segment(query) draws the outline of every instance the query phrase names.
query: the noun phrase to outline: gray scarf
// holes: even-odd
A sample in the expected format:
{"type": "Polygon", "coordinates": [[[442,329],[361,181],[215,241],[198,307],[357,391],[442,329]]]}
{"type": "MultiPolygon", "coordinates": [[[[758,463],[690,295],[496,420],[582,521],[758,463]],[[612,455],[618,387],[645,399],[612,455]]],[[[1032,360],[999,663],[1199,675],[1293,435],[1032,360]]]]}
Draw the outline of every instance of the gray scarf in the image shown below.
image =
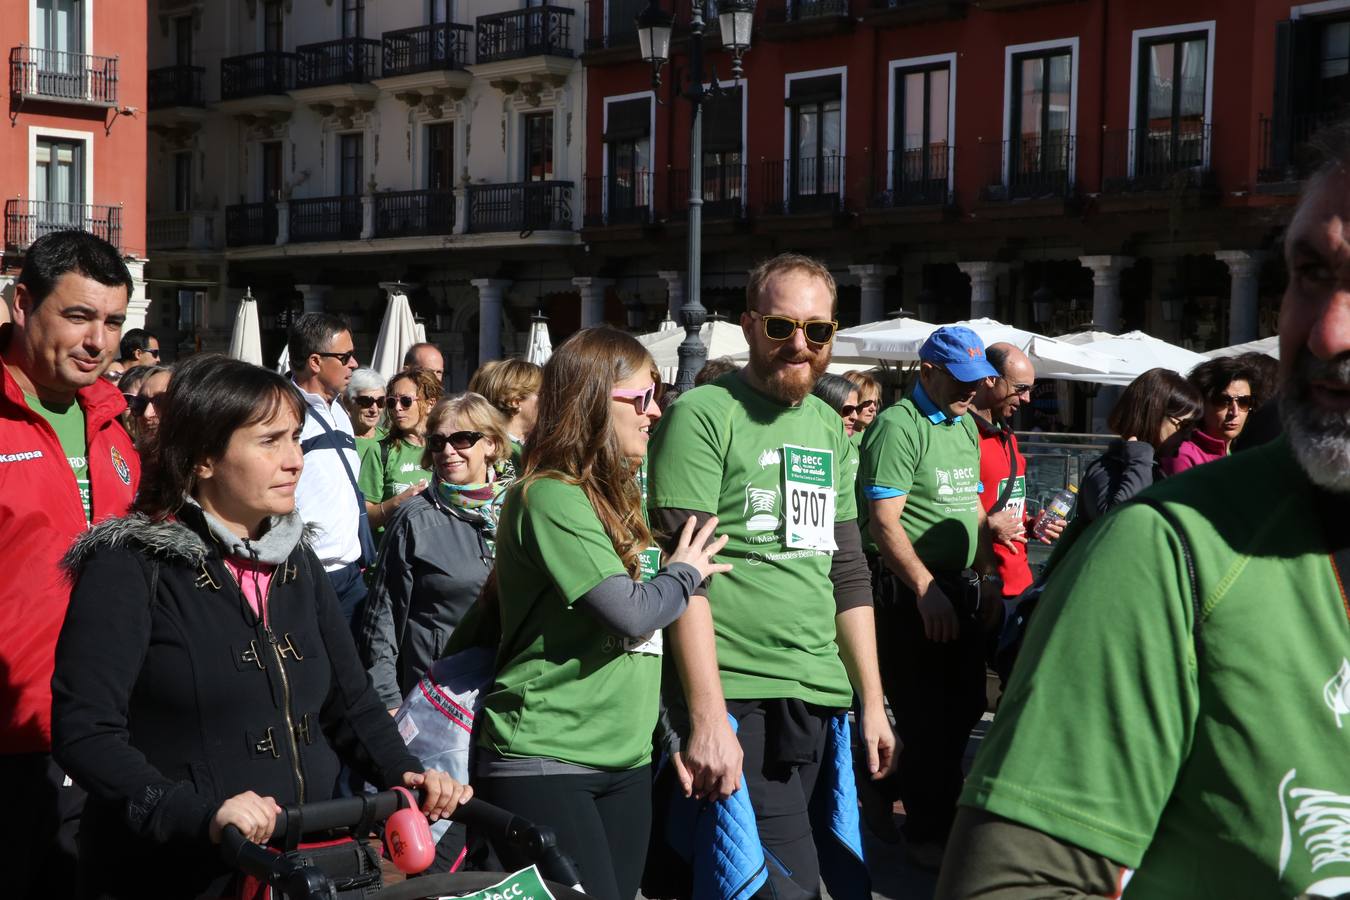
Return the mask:
{"type": "Polygon", "coordinates": [[[238,537],[223,523],[203,508],[191,497],[186,501],[200,510],[211,537],[221,546],[222,556],[240,560],[271,565],[280,565],[286,561],[304,535],[304,522],[296,509],[284,516],[273,516],[268,518],[261,536],[255,540],[238,537]]]}

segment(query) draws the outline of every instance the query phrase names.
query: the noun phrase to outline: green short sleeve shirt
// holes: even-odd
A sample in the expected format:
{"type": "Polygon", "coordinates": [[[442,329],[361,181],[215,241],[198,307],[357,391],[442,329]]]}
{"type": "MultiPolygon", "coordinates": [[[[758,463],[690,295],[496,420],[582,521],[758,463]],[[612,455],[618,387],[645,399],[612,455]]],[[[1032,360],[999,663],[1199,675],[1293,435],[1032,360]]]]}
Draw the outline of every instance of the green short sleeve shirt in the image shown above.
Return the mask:
{"type": "Polygon", "coordinates": [[[730,537],[718,560],[733,563],[734,570],[711,578],[708,590],[724,693],[728,699],[792,698],[827,706],[847,707],[853,694],[836,645],[830,552],[788,547],[784,497],[784,447],[788,445],[825,451],[831,456],[836,522],[856,519],[854,490],[855,458],[839,415],[820,399],[808,395],[798,407],[788,407],[754,390],[735,372],[684,394],[665,414],[649,452],[649,505],[654,508],[683,508],[718,515],[718,531],[730,537]]]}
{"type": "Polygon", "coordinates": [[[483,704],[484,724],[480,743],[504,757],[543,757],[605,770],[627,770],[649,762],[652,735],[657,719],[662,657],[627,649],[631,642],[605,631],[594,617],[575,607],[575,602],[606,578],[627,573],[582,488],[551,478],[538,478],[508,489],[497,532],[496,568],[501,606],[504,657],[495,684],[483,704]]]}
{"type": "Polygon", "coordinates": [[[44,418],[52,427],[56,434],[72,470],[80,495],[86,521],[91,519],[91,496],[87,457],[86,421],[83,409],[75,402],[64,404],[47,403],[36,397],[25,395],[25,399],[30,408],[44,418]]]}
{"type": "Polygon", "coordinates": [[[904,493],[905,503],[900,519],[917,555],[931,571],[958,571],[972,564],[975,557],[980,506],[979,441],[977,427],[970,416],[935,423],[910,396],[882,412],[863,435],[858,482],[860,519],[865,549],[876,553],[877,543],[869,528],[871,489],[904,493]]]}
{"type": "Polygon", "coordinates": [[[361,466],[357,482],[368,502],[378,503],[396,496],[421,480],[431,481],[432,473],[420,465],[425,447],[400,442],[390,442],[387,460],[382,460],[382,447],[378,442],[365,453],[360,455],[361,466]]]}

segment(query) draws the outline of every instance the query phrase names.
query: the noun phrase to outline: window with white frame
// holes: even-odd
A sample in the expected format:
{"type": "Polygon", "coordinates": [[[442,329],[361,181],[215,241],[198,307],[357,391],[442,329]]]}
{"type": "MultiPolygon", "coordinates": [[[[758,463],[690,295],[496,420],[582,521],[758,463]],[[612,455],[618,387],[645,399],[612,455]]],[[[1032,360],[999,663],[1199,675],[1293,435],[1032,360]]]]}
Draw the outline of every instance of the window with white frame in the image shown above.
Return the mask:
{"type": "Polygon", "coordinates": [[[82,208],[86,195],[84,156],[86,149],[83,141],[60,138],[38,137],[34,150],[34,197],[39,207],[36,214],[39,219],[51,223],[65,223],[76,225],[83,220],[82,208]]]}
{"type": "Polygon", "coordinates": [[[554,176],[554,111],[549,110],[521,115],[523,138],[523,181],[541,181],[552,180],[554,176]]]}
{"type": "Polygon", "coordinates": [[[791,79],[786,103],[789,109],[788,205],[795,210],[804,210],[813,206],[832,207],[837,204],[843,182],[842,137],[843,133],[842,78],[837,74],[791,79]]]}
{"type": "Polygon", "coordinates": [[[364,135],[360,133],[346,133],[338,135],[339,167],[339,176],[338,193],[344,197],[356,197],[361,195],[363,189],[364,167],[364,135]]]}
{"type": "Polygon", "coordinates": [[[610,223],[640,219],[651,206],[651,97],[639,97],[605,102],[606,196],[606,211],[610,223]]]}
{"type": "Polygon", "coordinates": [[[703,195],[705,215],[736,214],[744,198],[744,85],[732,87],[724,87],[721,92],[707,97],[703,105],[703,195]]]}
{"type": "Polygon", "coordinates": [[[895,69],[892,97],[894,102],[892,147],[888,177],[891,198],[897,203],[922,202],[941,202],[947,196],[951,157],[950,136],[951,63],[943,61],[895,69]]]}
{"type": "Polygon", "coordinates": [[[1207,31],[1165,35],[1140,40],[1139,65],[1133,147],[1135,176],[1166,173],[1202,165],[1208,157],[1209,124],[1206,120],[1209,42],[1207,31]]]}
{"type": "Polygon", "coordinates": [[[1011,84],[1010,138],[1006,149],[1007,185],[1012,196],[1029,196],[1063,194],[1072,180],[1073,150],[1073,56],[1071,47],[1055,48],[1016,54],[1012,57],[1011,84]]]}

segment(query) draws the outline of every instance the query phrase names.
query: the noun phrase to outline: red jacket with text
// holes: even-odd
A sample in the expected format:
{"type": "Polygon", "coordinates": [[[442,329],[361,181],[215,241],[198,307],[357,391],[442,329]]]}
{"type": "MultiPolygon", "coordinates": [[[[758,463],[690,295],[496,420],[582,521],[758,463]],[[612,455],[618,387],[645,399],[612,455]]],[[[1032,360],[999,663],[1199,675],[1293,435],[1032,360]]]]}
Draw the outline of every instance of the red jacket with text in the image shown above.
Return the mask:
{"type": "MultiPolygon", "coordinates": [[[[4,394],[0,398],[0,754],[51,752],[51,686],[55,648],[67,607],[71,587],[58,564],[73,540],[87,529],[83,504],[73,472],[52,426],[28,406],[21,389],[5,367],[0,366],[4,394]]],[[[87,459],[93,522],[126,514],[140,480],[140,463],[130,438],[116,418],[127,406],[116,385],[101,379],[76,395],[86,419],[87,459]]]]}
{"type": "MultiPolygon", "coordinates": [[[[1026,496],[1025,481],[1026,461],[1018,448],[1016,436],[1011,429],[985,422],[976,416],[980,437],[980,472],[984,490],[979,496],[987,514],[998,500],[1012,472],[1010,454],[1017,460],[1016,480],[1006,505],[1020,514],[1025,522],[1026,496]]],[[[1004,597],[1015,597],[1032,584],[1033,578],[1024,544],[1018,544],[1015,550],[995,541],[994,550],[997,561],[997,574],[1001,577],[1004,597]]]]}

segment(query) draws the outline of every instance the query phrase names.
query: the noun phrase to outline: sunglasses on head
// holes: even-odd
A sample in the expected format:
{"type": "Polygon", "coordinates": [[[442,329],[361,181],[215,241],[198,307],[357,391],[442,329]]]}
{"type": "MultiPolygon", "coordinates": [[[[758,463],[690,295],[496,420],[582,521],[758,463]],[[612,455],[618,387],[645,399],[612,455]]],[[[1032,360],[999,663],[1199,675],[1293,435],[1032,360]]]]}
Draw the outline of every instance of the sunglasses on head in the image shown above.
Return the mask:
{"type": "Polygon", "coordinates": [[[1254,406],[1254,399],[1252,395],[1233,396],[1226,393],[1221,393],[1214,395],[1211,399],[1220,408],[1225,409],[1231,405],[1236,405],[1239,410],[1248,411],[1254,406]]]}
{"type": "Polygon", "coordinates": [[[132,415],[138,417],[144,416],[147,409],[152,403],[158,406],[163,394],[163,393],[152,395],[142,395],[132,396],[124,395],[127,399],[129,409],[132,415]]]}
{"type": "Polygon", "coordinates": [[[384,402],[388,409],[392,410],[400,406],[405,410],[409,409],[416,402],[417,398],[412,396],[404,395],[389,395],[384,398],[384,402]]]}
{"type": "Polygon", "coordinates": [[[611,395],[615,399],[629,401],[641,401],[634,404],[639,413],[645,413],[651,406],[655,397],[656,385],[654,384],[645,389],[628,389],[614,388],[611,395]]]}
{"type": "Polygon", "coordinates": [[[485,436],[482,432],[474,431],[458,431],[450,434],[433,433],[428,435],[426,439],[429,449],[434,453],[443,452],[447,445],[458,451],[468,450],[485,436]]]}
{"type": "Polygon", "coordinates": [[[765,315],[752,310],[751,315],[761,318],[763,325],[763,333],[768,339],[780,342],[789,340],[798,328],[802,330],[808,342],[816,344],[827,344],[831,342],[838,325],[834,320],[797,320],[790,317],[775,315],[765,315]]]}
{"type": "Polygon", "coordinates": [[[366,395],[358,395],[353,398],[353,402],[361,409],[369,409],[373,407],[381,407],[385,405],[386,397],[383,395],[377,397],[366,395]]]}

